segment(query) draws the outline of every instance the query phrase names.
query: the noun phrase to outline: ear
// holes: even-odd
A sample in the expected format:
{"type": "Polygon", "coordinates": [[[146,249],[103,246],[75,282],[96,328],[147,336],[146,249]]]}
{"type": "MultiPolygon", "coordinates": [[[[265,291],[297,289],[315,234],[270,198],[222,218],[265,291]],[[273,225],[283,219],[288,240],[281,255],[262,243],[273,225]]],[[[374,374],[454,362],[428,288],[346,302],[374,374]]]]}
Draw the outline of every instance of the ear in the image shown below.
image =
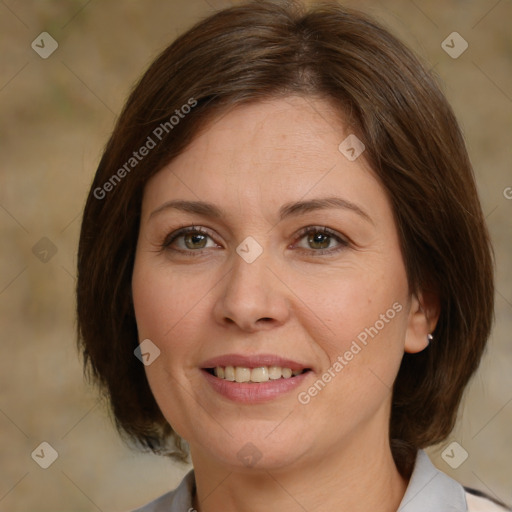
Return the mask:
{"type": "Polygon", "coordinates": [[[437,324],[440,313],[440,308],[438,295],[432,292],[424,292],[412,296],[405,341],[405,352],[410,353],[418,353],[425,349],[429,344],[428,335],[433,332],[437,324]]]}

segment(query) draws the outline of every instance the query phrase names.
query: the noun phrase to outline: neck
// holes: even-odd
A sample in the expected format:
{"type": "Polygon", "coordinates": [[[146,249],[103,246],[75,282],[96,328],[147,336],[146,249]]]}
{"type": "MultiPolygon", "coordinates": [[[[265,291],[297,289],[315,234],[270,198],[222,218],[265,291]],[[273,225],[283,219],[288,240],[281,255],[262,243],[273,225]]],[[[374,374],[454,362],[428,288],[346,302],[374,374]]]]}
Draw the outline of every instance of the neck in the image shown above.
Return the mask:
{"type": "Polygon", "coordinates": [[[340,511],[363,512],[370,510],[377,512],[396,512],[407,487],[407,482],[400,475],[394,463],[387,437],[373,435],[365,438],[376,440],[372,443],[351,442],[335,448],[319,461],[307,456],[283,468],[242,469],[223,467],[191,446],[192,459],[194,463],[197,491],[193,507],[199,512],[211,512],[221,510],[228,512],[266,512],[270,509],[282,512],[305,510],[312,512],[340,511]]]}

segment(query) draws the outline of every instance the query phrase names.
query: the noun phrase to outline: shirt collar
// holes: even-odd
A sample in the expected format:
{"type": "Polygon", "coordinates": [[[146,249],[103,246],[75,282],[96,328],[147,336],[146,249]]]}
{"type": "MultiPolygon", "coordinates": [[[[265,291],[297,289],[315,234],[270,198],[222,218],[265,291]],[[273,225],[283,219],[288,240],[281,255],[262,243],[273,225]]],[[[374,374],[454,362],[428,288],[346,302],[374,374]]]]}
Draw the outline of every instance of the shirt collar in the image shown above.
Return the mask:
{"type": "MultiPolygon", "coordinates": [[[[436,468],[423,450],[418,450],[415,465],[405,494],[401,502],[397,512],[466,512],[467,510],[464,488],[457,482],[436,468]]],[[[173,491],[162,496],[156,500],[134,512],[186,512],[193,508],[193,497],[195,493],[195,479],[193,468],[185,476],[178,487],[173,491]]]]}
{"type": "Polygon", "coordinates": [[[453,512],[466,512],[467,508],[466,504],[465,493],[463,486],[435,467],[432,463],[427,455],[423,450],[419,450],[417,454],[416,462],[405,494],[398,509],[398,512],[430,512],[434,511],[453,512]]]}

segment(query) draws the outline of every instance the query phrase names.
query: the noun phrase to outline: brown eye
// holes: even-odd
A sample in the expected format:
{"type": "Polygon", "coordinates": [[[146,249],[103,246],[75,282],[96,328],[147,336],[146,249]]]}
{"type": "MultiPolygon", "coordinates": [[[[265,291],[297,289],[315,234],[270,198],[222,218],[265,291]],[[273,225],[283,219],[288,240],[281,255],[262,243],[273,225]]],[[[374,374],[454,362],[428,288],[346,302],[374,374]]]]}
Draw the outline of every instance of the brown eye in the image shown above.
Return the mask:
{"type": "Polygon", "coordinates": [[[174,250],[180,252],[198,252],[204,249],[219,247],[213,240],[209,234],[201,229],[192,226],[192,227],[183,228],[168,235],[162,244],[162,249],[174,250]],[[212,241],[208,246],[208,240],[212,241]]]}
{"type": "Polygon", "coordinates": [[[335,232],[326,227],[311,227],[303,229],[299,235],[300,240],[306,240],[306,243],[299,243],[298,247],[316,255],[320,254],[336,252],[346,247],[348,243],[345,239],[335,232]]]}
{"type": "Polygon", "coordinates": [[[188,233],[183,235],[183,239],[186,246],[190,249],[200,249],[205,248],[208,236],[198,232],[196,233],[188,233]]]}
{"type": "Polygon", "coordinates": [[[332,240],[332,236],[322,233],[317,233],[308,235],[308,243],[312,248],[317,249],[325,249],[329,248],[330,243],[332,240]]]}

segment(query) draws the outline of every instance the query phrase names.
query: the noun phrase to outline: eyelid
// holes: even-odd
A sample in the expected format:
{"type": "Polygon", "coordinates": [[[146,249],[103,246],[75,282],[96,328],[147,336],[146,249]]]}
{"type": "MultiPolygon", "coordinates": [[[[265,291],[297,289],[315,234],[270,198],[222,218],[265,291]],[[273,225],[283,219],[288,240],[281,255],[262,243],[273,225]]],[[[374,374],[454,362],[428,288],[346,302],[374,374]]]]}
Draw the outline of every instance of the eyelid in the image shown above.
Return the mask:
{"type": "MultiPolygon", "coordinates": [[[[315,249],[298,248],[299,251],[307,253],[311,255],[319,255],[336,253],[351,244],[348,238],[336,231],[326,226],[310,225],[299,230],[294,237],[295,241],[288,247],[291,248],[295,247],[300,240],[310,233],[321,233],[337,240],[339,246],[331,248],[314,250],[315,249]]],[[[207,236],[215,243],[219,245],[216,241],[214,236],[209,229],[201,226],[189,225],[182,225],[177,229],[168,234],[160,245],[161,251],[170,250],[184,254],[193,255],[199,255],[204,251],[212,247],[195,250],[171,249],[170,246],[175,240],[189,233],[198,233],[207,236]]]]}
{"type": "MultiPolygon", "coordinates": [[[[160,245],[162,251],[168,249],[173,242],[180,237],[192,232],[193,233],[198,233],[207,236],[211,239],[217,244],[213,235],[208,229],[201,226],[189,225],[181,225],[178,229],[174,230],[165,236],[164,239],[160,245]]],[[[196,251],[191,250],[187,251],[176,249],[176,251],[181,252],[185,252],[189,253],[194,252],[200,253],[200,250],[196,251]]]]}
{"type": "Polygon", "coordinates": [[[335,253],[350,245],[351,241],[347,237],[336,231],[326,226],[311,225],[301,229],[295,236],[297,241],[292,244],[294,246],[305,236],[310,233],[321,233],[329,236],[337,240],[339,244],[337,247],[326,249],[319,249],[319,250],[299,248],[299,250],[315,255],[320,255],[324,254],[335,253]]]}

